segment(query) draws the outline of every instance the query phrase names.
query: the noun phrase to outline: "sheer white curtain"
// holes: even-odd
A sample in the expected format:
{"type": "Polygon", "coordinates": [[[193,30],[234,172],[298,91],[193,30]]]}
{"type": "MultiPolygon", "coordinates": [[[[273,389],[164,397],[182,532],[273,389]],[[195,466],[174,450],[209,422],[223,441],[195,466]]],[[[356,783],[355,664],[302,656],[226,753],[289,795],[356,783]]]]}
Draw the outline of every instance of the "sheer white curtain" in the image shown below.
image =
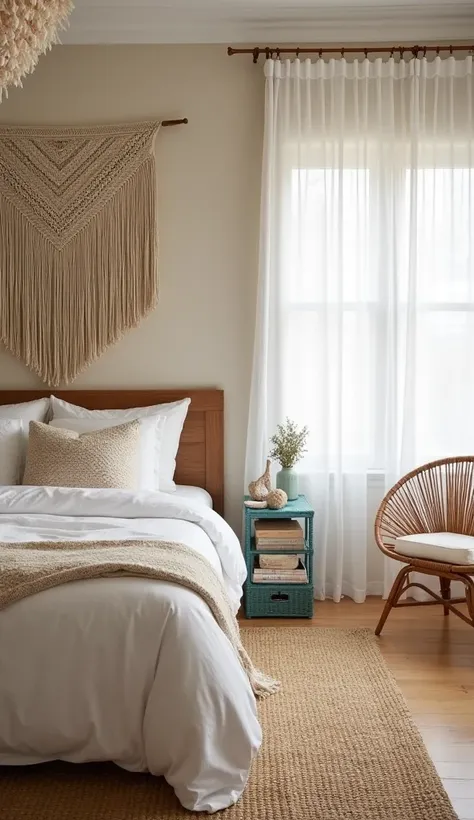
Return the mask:
{"type": "Polygon", "coordinates": [[[384,577],[383,563],[372,543],[372,517],[368,505],[368,478],[375,476],[387,486],[412,467],[434,458],[474,452],[474,139],[472,59],[384,60],[265,61],[266,94],[258,300],[246,464],[246,482],[261,473],[275,426],[287,415],[310,428],[309,452],[299,466],[300,486],[316,507],[315,595],[319,597],[348,595],[361,602],[368,592],[382,592],[384,577]]]}

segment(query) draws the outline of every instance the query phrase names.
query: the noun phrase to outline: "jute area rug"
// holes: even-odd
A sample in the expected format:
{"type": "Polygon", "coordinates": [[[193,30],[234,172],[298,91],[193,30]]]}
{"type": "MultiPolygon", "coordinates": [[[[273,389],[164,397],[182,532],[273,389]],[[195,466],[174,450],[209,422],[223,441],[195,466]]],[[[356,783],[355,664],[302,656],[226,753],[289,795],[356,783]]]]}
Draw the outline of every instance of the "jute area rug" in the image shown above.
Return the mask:
{"type": "MultiPolygon", "coordinates": [[[[243,628],[243,639],[255,662],[282,681],[282,691],[260,703],[259,710],[264,732],[264,745],[254,765],[247,789],[239,803],[221,815],[226,820],[455,820],[456,817],[399,690],[381,656],[374,636],[366,630],[312,629],[296,627],[272,628],[243,628]]],[[[181,808],[164,779],[126,773],[111,765],[69,765],[57,764],[0,770],[0,820],[185,820],[193,816],[181,808]]]]}

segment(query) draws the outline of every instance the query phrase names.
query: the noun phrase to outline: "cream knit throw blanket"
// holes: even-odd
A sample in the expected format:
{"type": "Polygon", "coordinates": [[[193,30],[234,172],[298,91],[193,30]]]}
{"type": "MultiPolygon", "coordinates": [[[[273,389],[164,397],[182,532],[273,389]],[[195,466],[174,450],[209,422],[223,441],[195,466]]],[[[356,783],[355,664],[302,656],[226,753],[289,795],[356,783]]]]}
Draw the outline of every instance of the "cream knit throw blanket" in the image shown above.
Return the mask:
{"type": "Polygon", "coordinates": [[[109,126],[74,127],[0,127],[0,338],[8,349],[51,386],[70,382],[128,330],[136,326],[155,305],[157,300],[155,195],[156,181],[153,145],[159,122],[147,122],[109,126]]]}
{"type": "Polygon", "coordinates": [[[237,620],[233,614],[223,583],[206,559],[193,550],[180,543],[155,541],[88,542],[70,542],[0,543],[0,611],[19,600],[46,589],[71,581],[121,575],[146,577],[176,583],[197,593],[208,605],[217,623],[229,640],[247,674],[255,695],[262,697],[278,691],[279,683],[255,668],[241,642],[237,620]]]}

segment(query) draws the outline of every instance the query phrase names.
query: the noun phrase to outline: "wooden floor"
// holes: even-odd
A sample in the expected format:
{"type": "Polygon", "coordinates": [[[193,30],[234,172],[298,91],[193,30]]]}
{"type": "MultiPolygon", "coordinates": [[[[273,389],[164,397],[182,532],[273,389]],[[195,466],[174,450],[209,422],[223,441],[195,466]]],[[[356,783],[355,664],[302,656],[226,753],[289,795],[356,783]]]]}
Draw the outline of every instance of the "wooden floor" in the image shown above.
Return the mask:
{"type": "MultiPolygon", "coordinates": [[[[460,820],[474,820],[474,629],[452,614],[445,618],[440,607],[399,608],[391,613],[380,638],[380,648],[402,691],[460,820]]],[[[311,620],[252,619],[242,621],[242,625],[256,628],[267,625],[304,626],[308,628],[361,626],[375,628],[382,608],[381,599],[370,598],[362,605],[344,599],[339,605],[329,601],[315,603],[315,617],[311,620]]]]}

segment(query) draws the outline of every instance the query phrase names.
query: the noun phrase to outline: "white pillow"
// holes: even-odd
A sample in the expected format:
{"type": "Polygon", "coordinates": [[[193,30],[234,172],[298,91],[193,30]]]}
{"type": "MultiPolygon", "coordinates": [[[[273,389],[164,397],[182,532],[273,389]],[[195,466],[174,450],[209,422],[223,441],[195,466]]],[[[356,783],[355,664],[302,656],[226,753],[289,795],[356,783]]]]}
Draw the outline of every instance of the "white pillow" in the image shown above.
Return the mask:
{"type": "Polygon", "coordinates": [[[176,488],[173,478],[176,466],[176,456],[178,449],[182,430],[190,402],[190,398],[175,402],[146,407],[133,408],[122,410],[90,410],[70,403],[51,395],[50,399],[53,418],[118,419],[118,423],[157,415],[165,417],[160,456],[159,475],[159,485],[154,488],[166,492],[174,492],[176,488]]]}
{"type": "Polygon", "coordinates": [[[0,419],[0,485],[12,485],[20,483],[26,456],[27,442],[27,435],[28,425],[23,423],[20,419],[0,419]]]}
{"type": "Polygon", "coordinates": [[[0,405],[0,419],[19,419],[26,422],[26,431],[30,421],[37,421],[44,422],[47,416],[49,410],[50,404],[49,398],[45,398],[32,401],[7,405],[0,405]]]}
{"type": "MultiPolygon", "coordinates": [[[[140,424],[140,438],[137,489],[144,490],[156,490],[159,480],[160,451],[165,420],[164,417],[156,415],[138,420],[140,424]]],[[[48,425],[52,427],[69,430],[80,434],[92,432],[119,426],[123,424],[121,420],[78,418],[54,418],[48,425]]]]}

